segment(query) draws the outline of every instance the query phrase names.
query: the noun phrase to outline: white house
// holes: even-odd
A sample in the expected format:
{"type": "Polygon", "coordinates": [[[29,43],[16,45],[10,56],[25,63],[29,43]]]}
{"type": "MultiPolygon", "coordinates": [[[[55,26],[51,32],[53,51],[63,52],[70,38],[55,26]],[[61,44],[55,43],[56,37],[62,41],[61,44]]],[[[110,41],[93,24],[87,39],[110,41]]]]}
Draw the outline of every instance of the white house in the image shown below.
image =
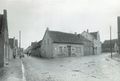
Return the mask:
{"type": "Polygon", "coordinates": [[[99,32],[89,32],[88,30],[81,33],[83,34],[80,34],[90,41],[93,42],[93,54],[101,54],[101,44],[99,32]]]}
{"type": "Polygon", "coordinates": [[[47,29],[42,40],[41,47],[41,56],[44,57],[50,58],[57,57],[73,56],[82,56],[84,55],[83,46],[84,48],[83,42],[81,38],[75,34],[62,32],[56,31],[50,31],[47,27],[47,29]]]}

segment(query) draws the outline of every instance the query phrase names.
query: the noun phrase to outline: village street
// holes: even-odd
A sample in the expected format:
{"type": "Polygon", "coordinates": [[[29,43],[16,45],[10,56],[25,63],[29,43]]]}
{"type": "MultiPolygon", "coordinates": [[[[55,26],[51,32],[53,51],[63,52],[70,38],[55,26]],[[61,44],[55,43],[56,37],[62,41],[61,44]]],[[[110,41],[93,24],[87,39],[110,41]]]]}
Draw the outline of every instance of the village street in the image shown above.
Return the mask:
{"type": "Polygon", "coordinates": [[[26,81],[120,81],[120,62],[114,60],[109,57],[110,54],[103,54],[99,55],[92,56],[78,57],[71,57],[61,58],[47,59],[32,57],[25,57],[23,60],[24,67],[25,69],[25,73],[26,81]]]}

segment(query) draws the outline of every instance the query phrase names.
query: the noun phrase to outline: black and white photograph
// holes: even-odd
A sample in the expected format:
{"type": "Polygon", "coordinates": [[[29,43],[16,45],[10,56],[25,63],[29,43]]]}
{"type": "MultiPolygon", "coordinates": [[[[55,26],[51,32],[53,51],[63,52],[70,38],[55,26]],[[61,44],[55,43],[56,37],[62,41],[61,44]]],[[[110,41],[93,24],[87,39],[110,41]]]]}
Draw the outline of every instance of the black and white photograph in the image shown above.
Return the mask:
{"type": "Polygon", "coordinates": [[[120,81],[120,0],[0,0],[0,81],[120,81]]]}

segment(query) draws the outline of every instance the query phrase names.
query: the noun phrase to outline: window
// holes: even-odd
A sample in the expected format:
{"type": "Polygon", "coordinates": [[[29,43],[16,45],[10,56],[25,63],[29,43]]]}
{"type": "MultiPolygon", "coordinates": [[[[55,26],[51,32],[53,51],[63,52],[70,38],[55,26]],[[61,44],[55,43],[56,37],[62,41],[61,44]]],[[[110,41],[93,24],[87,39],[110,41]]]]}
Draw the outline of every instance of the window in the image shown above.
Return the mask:
{"type": "Polygon", "coordinates": [[[64,54],[66,51],[66,47],[64,47],[64,54]]]}
{"type": "Polygon", "coordinates": [[[80,47],[76,47],[76,53],[81,53],[81,48],[80,47]]]}
{"type": "Polygon", "coordinates": [[[59,47],[59,52],[62,53],[62,47],[59,47]]]}

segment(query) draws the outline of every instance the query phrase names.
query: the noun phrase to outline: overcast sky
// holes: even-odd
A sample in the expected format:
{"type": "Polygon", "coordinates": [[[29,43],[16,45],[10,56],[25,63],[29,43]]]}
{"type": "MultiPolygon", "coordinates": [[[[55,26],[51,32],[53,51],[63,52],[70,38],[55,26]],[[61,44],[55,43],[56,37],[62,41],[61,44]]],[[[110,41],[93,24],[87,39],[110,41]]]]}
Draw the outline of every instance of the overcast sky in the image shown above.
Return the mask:
{"type": "Polygon", "coordinates": [[[59,31],[74,33],[74,32],[81,33],[87,30],[88,28],[90,32],[92,32],[99,31],[101,39],[102,42],[107,39],[109,39],[109,27],[111,24],[112,28],[112,38],[117,38],[117,16],[119,16],[120,14],[120,0],[0,0],[0,13],[2,13],[4,8],[8,10],[8,21],[9,33],[9,37],[14,37],[18,38],[18,33],[20,29],[22,33],[22,47],[26,48],[26,47],[30,45],[31,42],[38,41],[42,39],[46,29],[46,27],[49,27],[50,30],[54,30],[59,31]]]}

